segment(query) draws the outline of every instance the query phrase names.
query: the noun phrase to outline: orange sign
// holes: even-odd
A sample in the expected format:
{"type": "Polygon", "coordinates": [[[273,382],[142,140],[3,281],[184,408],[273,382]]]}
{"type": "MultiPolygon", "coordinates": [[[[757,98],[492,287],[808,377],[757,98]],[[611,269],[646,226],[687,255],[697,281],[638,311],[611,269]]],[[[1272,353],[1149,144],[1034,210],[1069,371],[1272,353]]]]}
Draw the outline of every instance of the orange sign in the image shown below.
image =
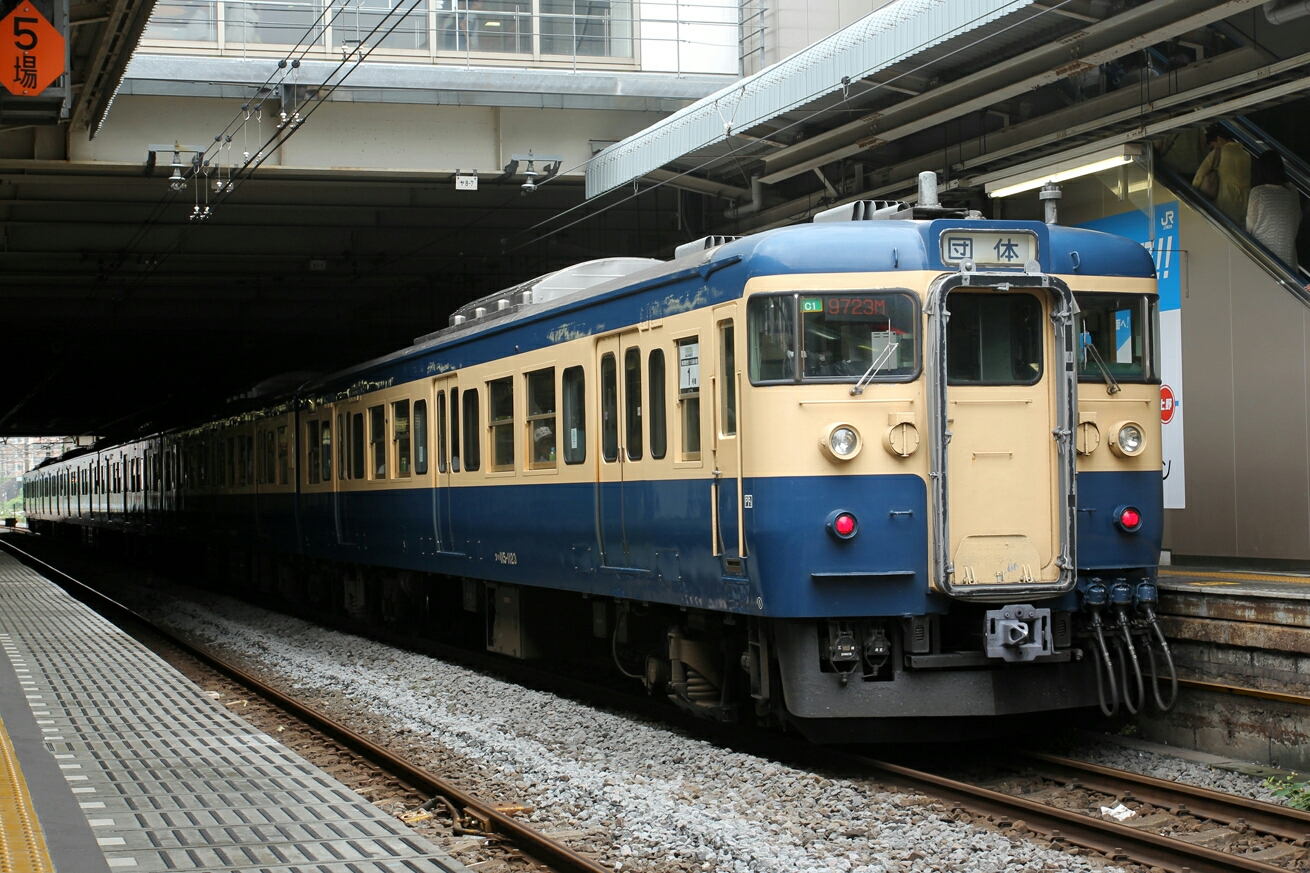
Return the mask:
{"type": "Polygon", "coordinates": [[[36,96],[52,84],[65,71],[66,45],[64,36],[29,2],[23,2],[0,22],[0,81],[9,92],[21,96],[36,96]]]}

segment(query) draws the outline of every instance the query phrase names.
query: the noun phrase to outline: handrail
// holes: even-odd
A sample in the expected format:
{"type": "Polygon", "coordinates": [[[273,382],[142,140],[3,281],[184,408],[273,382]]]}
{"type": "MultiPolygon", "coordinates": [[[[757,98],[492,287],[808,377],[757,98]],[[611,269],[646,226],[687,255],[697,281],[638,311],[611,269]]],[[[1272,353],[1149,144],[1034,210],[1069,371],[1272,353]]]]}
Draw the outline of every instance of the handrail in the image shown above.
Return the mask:
{"type": "Polygon", "coordinates": [[[1215,204],[1195,189],[1187,180],[1157,161],[1154,168],[1154,173],[1159,181],[1190,207],[1207,218],[1219,231],[1255,261],[1273,278],[1304,305],[1310,308],[1310,290],[1306,289],[1305,279],[1299,275],[1218,208],[1215,204]]]}
{"type": "Polygon", "coordinates": [[[1304,196],[1310,196],[1310,166],[1296,154],[1243,115],[1226,120],[1224,124],[1234,135],[1237,141],[1254,156],[1266,149],[1272,149],[1281,154],[1289,180],[1304,196]]]}

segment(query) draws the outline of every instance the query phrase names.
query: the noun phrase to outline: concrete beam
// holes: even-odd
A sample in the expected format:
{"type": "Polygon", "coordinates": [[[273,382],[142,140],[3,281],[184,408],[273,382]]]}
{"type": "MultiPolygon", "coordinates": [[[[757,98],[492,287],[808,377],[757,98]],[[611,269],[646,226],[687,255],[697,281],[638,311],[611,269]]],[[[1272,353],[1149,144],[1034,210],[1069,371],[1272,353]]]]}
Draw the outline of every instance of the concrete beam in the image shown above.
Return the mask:
{"type": "MultiPolygon", "coordinates": [[[[712,75],[671,76],[665,73],[555,69],[489,68],[374,61],[363,63],[331,98],[336,101],[565,109],[606,109],[670,112],[716,91],[733,81],[732,76],[712,75]]],[[[277,58],[252,58],[138,54],[129,65],[120,93],[152,96],[248,98],[277,71],[277,58]]],[[[311,89],[328,79],[336,64],[326,61],[304,60],[298,72],[298,85],[311,89]]]]}

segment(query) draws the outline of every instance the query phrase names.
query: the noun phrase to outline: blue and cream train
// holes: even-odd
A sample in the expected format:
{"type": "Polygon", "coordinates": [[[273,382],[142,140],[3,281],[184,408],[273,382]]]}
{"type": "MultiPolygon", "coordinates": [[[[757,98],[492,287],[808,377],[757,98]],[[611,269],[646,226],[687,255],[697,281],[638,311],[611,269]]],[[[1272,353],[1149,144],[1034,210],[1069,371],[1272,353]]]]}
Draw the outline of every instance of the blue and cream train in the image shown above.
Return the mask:
{"type": "Polygon", "coordinates": [[[1143,704],[1147,656],[1168,651],[1153,622],[1154,584],[1163,524],[1156,288],[1152,258],[1138,243],[1100,233],[1032,222],[981,220],[961,211],[867,203],[837,209],[814,223],[686,246],[672,262],[624,258],[585,263],[468,304],[441,330],[392,355],[311,382],[255,408],[195,426],[68,456],[27,476],[24,511],[37,531],[74,527],[152,535],[184,546],[194,565],[309,607],[436,636],[459,636],[512,658],[597,659],[693,712],[717,719],[776,717],[821,740],[933,735],[930,727],[1096,705],[1143,704]]]}

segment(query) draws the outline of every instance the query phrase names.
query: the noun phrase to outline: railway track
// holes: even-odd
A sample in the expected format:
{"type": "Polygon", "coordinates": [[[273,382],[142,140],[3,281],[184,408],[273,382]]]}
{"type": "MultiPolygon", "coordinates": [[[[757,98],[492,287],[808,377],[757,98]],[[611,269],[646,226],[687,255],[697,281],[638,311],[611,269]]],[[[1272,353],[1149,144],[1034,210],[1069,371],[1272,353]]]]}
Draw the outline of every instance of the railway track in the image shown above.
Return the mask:
{"type": "Polygon", "coordinates": [[[953,804],[954,811],[985,818],[990,825],[1004,830],[1021,829],[1060,843],[1094,851],[1115,860],[1181,873],[1272,873],[1305,868],[1299,863],[1310,840],[1310,813],[1197,787],[1038,752],[1013,752],[1007,765],[1049,783],[1050,787],[1020,794],[897,764],[850,755],[851,764],[865,766],[878,778],[900,788],[937,797],[953,804]],[[1105,801],[1135,805],[1134,816],[1124,823],[1057,804],[1075,791],[1102,795],[1105,801]],[[1241,853],[1242,844],[1253,842],[1267,846],[1241,853]]]}
{"type": "Polygon", "coordinates": [[[487,835],[510,843],[524,855],[559,873],[613,873],[595,862],[508,815],[502,809],[409,762],[316,709],[284,693],[241,668],[165,630],[123,604],[8,541],[0,540],[12,553],[61,579],[71,594],[98,609],[140,627],[172,647],[225,676],[327,737],[337,747],[367,761],[391,777],[391,788],[415,790],[430,798],[423,812],[436,809],[450,816],[455,834],[469,833],[487,835]]]}
{"type": "MultiPolygon", "coordinates": [[[[793,745],[790,756],[936,798],[951,805],[954,812],[1019,837],[1041,837],[1055,844],[1096,852],[1114,860],[1180,873],[1269,873],[1308,869],[1299,863],[1310,840],[1310,814],[1214,791],[1041,753],[1010,752],[1005,765],[1029,780],[1042,780],[1048,787],[1020,793],[830,749],[796,750],[793,745]],[[1089,802],[1070,802],[1070,792],[1082,792],[1137,807],[1134,818],[1124,824],[1087,813],[1089,802]],[[1267,845],[1261,858],[1239,852],[1257,834],[1267,845]],[[1204,835],[1198,843],[1181,838],[1196,834],[1204,835]],[[1279,848],[1275,862],[1267,852],[1279,848]]],[[[459,821],[512,842],[525,854],[563,873],[598,873],[605,868],[405,760],[318,711],[277,691],[247,672],[163,630],[120,603],[27,552],[5,543],[20,555],[70,583],[78,594],[127,618],[305,721],[351,752],[377,764],[401,783],[433,797],[459,821]]],[[[741,743],[768,755],[788,757],[788,753],[756,736],[741,743]]]]}

